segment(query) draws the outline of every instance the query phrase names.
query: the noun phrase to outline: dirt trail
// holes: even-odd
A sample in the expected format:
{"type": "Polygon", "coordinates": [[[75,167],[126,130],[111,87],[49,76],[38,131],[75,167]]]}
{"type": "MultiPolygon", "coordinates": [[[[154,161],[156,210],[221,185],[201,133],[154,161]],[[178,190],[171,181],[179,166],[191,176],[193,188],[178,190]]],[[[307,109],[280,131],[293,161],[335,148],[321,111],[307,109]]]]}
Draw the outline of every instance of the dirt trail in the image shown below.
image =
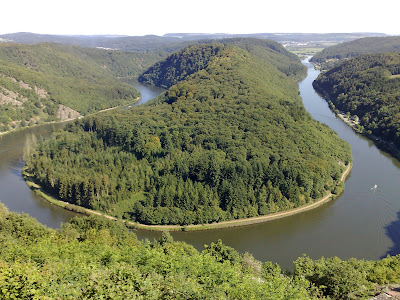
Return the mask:
{"type": "MultiPolygon", "coordinates": [[[[175,230],[184,228],[188,230],[192,230],[213,229],[228,227],[235,227],[231,225],[245,225],[258,223],[265,222],[289,216],[309,210],[319,206],[328,200],[334,194],[330,193],[317,201],[307,205],[303,206],[287,211],[261,216],[249,218],[226,221],[218,223],[193,225],[182,226],[178,225],[151,225],[139,224],[132,222],[126,222],[129,224],[134,225],[141,229],[154,230],[175,230]]],[[[343,182],[352,168],[350,163],[343,173],[341,177],[341,182],[343,182]]],[[[113,218],[109,216],[105,217],[113,218]]]]}
{"type": "MultiPolygon", "coordinates": [[[[317,201],[288,211],[285,211],[267,215],[242,219],[226,221],[218,223],[204,224],[182,226],[180,225],[148,225],[127,221],[124,222],[139,229],[160,231],[171,230],[202,230],[217,229],[240,226],[265,222],[289,216],[310,210],[321,205],[327,201],[334,194],[329,193],[317,201]]],[[[93,214],[105,217],[111,220],[118,220],[117,218],[95,211],[81,207],[79,207],[80,210],[84,210],[87,214],[93,214]]],[[[349,164],[341,177],[341,182],[344,181],[351,169],[351,164],[349,164]]],[[[67,206],[72,204],[59,200],[56,200],[57,203],[52,202],[67,209],[67,206]]],[[[41,193],[45,194],[37,184],[34,188],[39,189],[41,193]]]]}

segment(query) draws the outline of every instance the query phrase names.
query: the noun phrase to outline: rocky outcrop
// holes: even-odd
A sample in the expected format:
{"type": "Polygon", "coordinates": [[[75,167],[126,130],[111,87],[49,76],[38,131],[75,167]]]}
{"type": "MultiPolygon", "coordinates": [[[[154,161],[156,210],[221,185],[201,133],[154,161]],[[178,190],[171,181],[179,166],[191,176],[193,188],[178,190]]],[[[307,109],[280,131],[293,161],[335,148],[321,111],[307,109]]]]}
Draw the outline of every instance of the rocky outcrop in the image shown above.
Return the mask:
{"type": "Polygon", "coordinates": [[[58,105],[57,118],[58,118],[63,121],[65,120],[78,118],[79,117],[81,116],[80,113],[68,107],[61,104],[58,105]]]}

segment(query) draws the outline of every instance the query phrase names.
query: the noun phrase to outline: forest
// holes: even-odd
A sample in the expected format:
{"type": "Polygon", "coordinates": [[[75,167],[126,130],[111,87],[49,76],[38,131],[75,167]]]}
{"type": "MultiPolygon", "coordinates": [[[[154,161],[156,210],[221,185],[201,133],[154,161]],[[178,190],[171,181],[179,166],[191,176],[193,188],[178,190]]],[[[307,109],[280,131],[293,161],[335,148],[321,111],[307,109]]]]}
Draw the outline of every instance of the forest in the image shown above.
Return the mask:
{"type": "Polygon", "coordinates": [[[277,264],[269,262],[261,262],[248,253],[239,253],[233,248],[223,244],[221,240],[213,242],[200,251],[185,242],[176,242],[168,232],[163,232],[160,239],[139,241],[133,232],[121,223],[98,217],[76,217],[64,224],[58,230],[46,227],[30,216],[8,211],[4,205],[0,203],[0,292],[1,299],[204,299],[269,299],[273,300],[286,299],[368,299],[375,295],[386,286],[400,281],[400,256],[388,257],[378,261],[359,260],[355,259],[343,260],[336,257],[313,260],[306,256],[299,257],[294,263],[291,271],[284,270],[277,264]]]}
{"type": "Polygon", "coordinates": [[[385,37],[367,37],[358,39],[351,41],[340,43],[336,45],[326,48],[312,57],[310,60],[311,62],[322,65],[324,69],[328,69],[335,64],[335,60],[339,60],[353,58],[357,56],[365,54],[369,54],[391,52],[400,52],[400,36],[387,36],[385,37]],[[332,60],[330,64],[328,60],[332,60]]]}
{"type": "MultiPolygon", "coordinates": [[[[187,76],[198,71],[204,67],[207,59],[211,56],[216,55],[211,51],[216,51],[210,49],[211,53],[191,53],[190,51],[173,53],[165,59],[155,64],[145,72],[139,76],[138,80],[148,84],[153,84],[160,87],[168,88],[182,80],[187,76]],[[192,61],[187,62],[187,60],[196,60],[192,61]]],[[[280,44],[271,40],[264,40],[252,38],[231,38],[229,39],[222,39],[217,42],[219,43],[233,45],[244,49],[276,67],[280,71],[290,77],[299,80],[306,76],[306,69],[299,61],[296,55],[288,51],[280,44]]],[[[196,44],[212,43],[212,40],[199,40],[196,44]]],[[[186,49],[194,49],[190,47],[186,49]]]]}
{"type": "Polygon", "coordinates": [[[314,88],[319,91],[328,93],[333,108],[346,112],[359,120],[359,125],[357,129],[373,135],[400,148],[400,53],[385,53],[383,54],[377,54],[363,55],[350,60],[345,61],[328,71],[320,74],[313,84],[314,88]]]}
{"type": "Polygon", "coordinates": [[[115,106],[134,103],[140,95],[136,89],[129,85],[120,81],[117,77],[136,77],[153,64],[168,54],[162,52],[152,53],[138,53],[74,47],[47,43],[32,45],[2,44],[0,46],[0,131],[6,131],[12,127],[25,126],[50,121],[60,120],[58,115],[59,105],[63,105],[75,111],[75,115],[84,115],[115,106]]]}
{"type": "Polygon", "coordinates": [[[101,211],[114,216],[145,224],[203,224],[256,216],[294,208],[314,201],[331,192],[337,195],[342,189],[341,174],[352,159],[349,145],[326,126],[316,121],[306,112],[299,96],[295,78],[305,72],[299,60],[271,43],[262,50],[257,41],[250,39],[248,48],[257,49],[254,53],[230,44],[198,44],[183,49],[146,71],[146,77],[159,84],[162,76],[169,80],[163,84],[170,87],[167,92],[146,105],[107,113],[78,120],[64,131],[56,133],[50,139],[35,141],[28,154],[27,167],[38,183],[49,193],[62,200],[81,206],[101,211]],[[271,52],[284,63],[277,68],[267,58],[271,52]],[[289,70],[289,76],[279,70],[291,65],[298,66],[289,70]]]}

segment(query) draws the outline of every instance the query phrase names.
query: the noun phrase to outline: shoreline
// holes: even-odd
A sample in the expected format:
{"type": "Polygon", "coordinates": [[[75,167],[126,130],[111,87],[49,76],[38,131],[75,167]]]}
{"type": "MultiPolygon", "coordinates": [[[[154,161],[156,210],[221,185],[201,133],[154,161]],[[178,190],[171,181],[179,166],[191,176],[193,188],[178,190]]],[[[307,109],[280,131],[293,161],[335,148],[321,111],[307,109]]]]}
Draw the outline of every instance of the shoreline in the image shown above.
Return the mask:
{"type": "Polygon", "coordinates": [[[390,143],[384,140],[379,137],[372,134],[367,133],[366,131],[362,131],[355,127],[360,124],[347,118],[343,112],[337,111],[331,107],[329,103],[333,103],[328,93],[322,89],[319,91],[316,90],[326,102],[328,102],[329,107],[330,111],[334,113],[336,117],[340,118],[343,122],[351,128],[354,132],[363,136],[374,143],[377,148],[382,151],[388,154],[394,158],[400,161],[400,149],[399,149],[390,143]]]}
{"type": "MultiPolygon", "coordinates": [[[[125,107],[127,105],[120,105],[112,107],[97,111],[87,115],[80,115],[79,117],[62,120],[56,121],[45,122],[41,124],[36,124],[28,126],[22,127],[18,127],[7,131],[1,132],[0,133],[0,137],[4,135],[5,135],[19,131],[45,125],[54,124],[59,124],[76,120],[81,119],[85,117],[94,115],[111,110],[113,110],[119,108],[125,107]]],[[[139,96],[134,100],[137,101],[132,104],[134,104],[141,100],[141,96],[139,96]]]]}
{"type": "MultiPolygon", "coordinates": [[[[242,219],[231,220],[217,223],[189,225],[148,225],[120,219],[103,213],[58,200],[44,192],[39,185],[35,183],[33,178],[27,172],[26,167],[24,167],[22,171],[23,178],[27,184],[33,191],[46,200],[53,204],[74,212],[87,215],[97,215],[116,221],[122,221],[128,228],[152,231],[193,231],[229,228],[254,224],[267,222],[305,212],[320,206],[336,198],[334,194],[330,193],[312,203],[289,210],[266,215],[242,219]]],[[[352,163],[349,163],[347,167],[341,175],[340,183],[343,183],[348,176],[352,168],[352,163]]]]}

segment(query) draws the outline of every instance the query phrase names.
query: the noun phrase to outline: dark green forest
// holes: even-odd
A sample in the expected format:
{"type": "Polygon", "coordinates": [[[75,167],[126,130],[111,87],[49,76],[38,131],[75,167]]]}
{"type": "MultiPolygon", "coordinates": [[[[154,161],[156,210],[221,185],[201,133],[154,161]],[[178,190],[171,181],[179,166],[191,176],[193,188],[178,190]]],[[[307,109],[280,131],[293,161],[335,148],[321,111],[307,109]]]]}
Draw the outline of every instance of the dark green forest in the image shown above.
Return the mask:
{"type": "Polygon", "coordinates": [[[64,105],[84,115],[115,106],[135,102],[140,95],[136,89],[129,85],[120,81],[117,77],[136,77],[154,63],[168,54],[160,52],[154,53],[138,53],[74,47],[47,43],[34,45],[0,44],[0,93],[12,99],[5,101],[0,100],[0,131],[5,131],[11,127],[18,127],[50,121],[60,120],[57,114],[59,104],[64,105]]]}
{"type": "MultiPolygon", "coordinates": [[[[182,80],[187,76],[192,74],[204,68],[207,64],[209,59],[217,54],[219,50],[217,46],[206,50],[210,52],[204,52],[204,49],[196,47],[196,44],[191,47],[187,47],[184,51],[173,53],[164,60],[160,61],[150,68],[139,77],[139,81],[165,88],[168,88],[182,80]]],[[[301,64],[299,64],[299,60],[296,55],[289,52],[279,43],[269,40],[265,40],[250,38],[233,38],[231,39],[223,39],[217,42],[225,44],[233,45],[244,49],[276,67],[281,72],[295,79],[300,79],[306,77],[306,68],[301,64]]],[[[199,44],[207,42],[205,41],[199,41],[199,44]]]]}
{"type": "MultiPolygon", "coordinates": [[[[305,109],[298,94],[298,88],[294,78],[305,71],[297,60],[297,71],[288,76],[266,60],[269,47],[260,55],[229,44],[200,44],[183,49],[146,73],[155,82],[161,82],[165,69],[170,76],[168,85],[173,84],[167,92],[148,104],[78,120],[64,131],[54,134],[52,138],[38,142],[27,163],[30,172],[45,190],[62,200],[88,208],[102,211],[108,214],[146,224],[202,224],[262,215],[294,208],[311,202],[329,193],[339,193],[342,188],[340,181],[341,174],[352,158],[349,145],[343,141],[328,127],[312,119],[305,109]]],[[[286,54],[281,54],[282,68],[295,62],[286,54]]]]}
{"type": "MultiPolygon", "coordinates": [[[[369,54],[391,52],[400,52],[400,36],[388,36],[384,37],[368,37],[357,39],[356,40],[342,43],[326,48],[322,51],[313,56],[310,61],[314,63],[321,64],[325,64],[327,60],[340,60],[344,59],[353,58],[357,56],[365,54],[369,54]]],[[[335,64],[332,62],[331,64],[327,64],[327,66],[335,64]]]]}
{"type": "Polygon", "coordinates": [[[315,89],[319,91],[328,93],[330,100],[333,104],[333,108],[341,110],[357,116],[360,122],[358,129],[374,135],[400,148],[400,53],[387,53],[379,54],[363,55],[353,59],[346,61],[326,72],[320,74],[313,84],[315,89]]]}
{"type": "Polygon", "coordinates": [[[286,299],[361,299],[371,298],[382,286],[400,281],[400,256],[388,257],[378,261],[369,261],[352,259],[344,261],[336,257],[313,260],[305,256],[298,258],[294,263],[292,272],[282,270],[278,264],[258,261],[249,253],[240,254],[233,248],[223,244],[220,240],[205,246],[205,250],[199,251],[192,246],[183,242],[176,242],[168,232],[164,232],[158,240],[150,241],[139,241],[134,234],[121,223],[98,217],[77,217],[64,224],[57,230],[48,228],[27,215],[11,212],[0,202],[0,298],[5,300],[12,299],[207,299],[269,299],[273,300],[286,299]]]}

